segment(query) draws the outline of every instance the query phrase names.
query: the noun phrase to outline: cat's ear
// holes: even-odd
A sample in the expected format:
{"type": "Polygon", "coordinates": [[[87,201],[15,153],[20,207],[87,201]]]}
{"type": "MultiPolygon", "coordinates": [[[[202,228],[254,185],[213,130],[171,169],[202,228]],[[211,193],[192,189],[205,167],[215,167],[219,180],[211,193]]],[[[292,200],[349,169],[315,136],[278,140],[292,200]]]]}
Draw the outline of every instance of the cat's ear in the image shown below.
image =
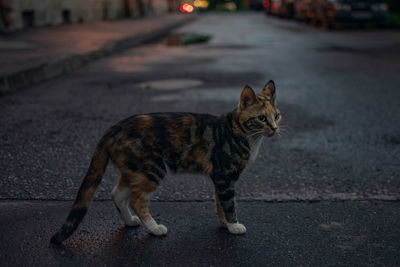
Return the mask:
{"type": "Polygon", "coordinates": [[[239,107],[242,111],[243,110],[257,102],[256,94],[255,94],[253,90],[250,86],[246,85],[243,90],[241,94],[239,105],[239,107]]]}
{"type": "Polygon", "coordinates": [[[275,104],[276,94],[276,89],[275,84],[273,80],[270,80],[264,87],[262,91],[262,94],[268,96],[271,100],[272,104],[276,105],[275,104]]]}

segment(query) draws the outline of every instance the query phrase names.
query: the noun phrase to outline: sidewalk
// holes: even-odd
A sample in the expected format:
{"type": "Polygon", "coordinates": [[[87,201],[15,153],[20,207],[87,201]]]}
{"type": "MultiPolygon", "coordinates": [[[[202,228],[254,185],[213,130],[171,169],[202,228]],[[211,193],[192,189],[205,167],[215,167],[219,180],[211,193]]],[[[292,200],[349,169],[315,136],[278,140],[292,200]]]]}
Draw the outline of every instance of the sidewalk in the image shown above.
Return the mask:
{"type": "Polygon", "coordinates": [[[0,95],[21,89],[71,71],[81,66],[115,51],[134,46],[163,36],[173,29],[193,20],[194,16],[189,16],[177,14],[167,14],[162,16],[131,20],[103,21],[81,24],[65,25],[54,27],[31,29],[0,36],[0,95]]]}

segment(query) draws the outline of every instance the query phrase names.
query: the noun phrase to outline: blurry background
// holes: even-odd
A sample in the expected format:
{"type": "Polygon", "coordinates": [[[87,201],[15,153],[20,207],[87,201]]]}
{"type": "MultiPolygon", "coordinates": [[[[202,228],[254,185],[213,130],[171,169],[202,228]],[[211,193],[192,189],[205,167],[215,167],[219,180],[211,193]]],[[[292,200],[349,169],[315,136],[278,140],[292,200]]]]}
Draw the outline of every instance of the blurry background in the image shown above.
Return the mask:
{"type": "Polygon", "coordinates": [[[191,13],[195,11],[218,10],[232,11],[243,10],[263,10],[268,14],[308,22],[330,28],[339,22],[371,22],[378,26],[400,26],[400,2],[396,0],[277,0],[236,0],[232,1],[224,0],[109,0],[45,0],[41,1],[27,0],[0,0],[0,29],[4,31],[33,27],[85,22],[92,21],[145,16],[161,14],[167,12],[176,12],[191,13]]]}

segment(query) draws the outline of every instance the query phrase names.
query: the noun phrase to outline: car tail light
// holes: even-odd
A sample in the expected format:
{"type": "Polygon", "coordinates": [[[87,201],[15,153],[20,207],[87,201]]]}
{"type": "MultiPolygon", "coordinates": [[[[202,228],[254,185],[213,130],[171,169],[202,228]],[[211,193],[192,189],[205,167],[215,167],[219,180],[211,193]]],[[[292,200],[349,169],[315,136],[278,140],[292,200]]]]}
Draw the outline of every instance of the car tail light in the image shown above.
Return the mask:
{"type": "Polygon", "coordinates": [[[180,8],[180,12],[185,13],[191,13],[194,11],[194,7],[191,4],[185,3],[181,5],[180,8]]]}

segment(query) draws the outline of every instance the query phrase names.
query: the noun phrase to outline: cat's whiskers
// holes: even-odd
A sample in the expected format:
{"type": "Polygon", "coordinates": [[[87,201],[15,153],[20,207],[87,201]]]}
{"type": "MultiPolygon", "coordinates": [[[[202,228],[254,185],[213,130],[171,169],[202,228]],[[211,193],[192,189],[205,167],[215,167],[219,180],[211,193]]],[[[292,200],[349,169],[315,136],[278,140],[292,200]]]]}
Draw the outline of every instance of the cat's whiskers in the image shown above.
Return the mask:
{"type": "Polygon", "coordinates": [[[259,132],[264,130],[256,129],[255,129],[253,130],[248,131],[248,133],[254,133],[259,132]]]}
{"type": "Polygon", "coordinates": [[[279,127],[280,130],[288,132],[290,129],[289,125],[285,124],[281,125],[279,127]]]}
{"type": "Polygon", "coordinates": [[[256,138],[251,138],[249,141],[250,146],[251,146],[257,143],[260,139],[261,138],[264,136],[260,135],[258,136],[254,137],[256,138]]]}
{"type": "Polygon", "coordinates": [[[249,135],[247,135],[248,139],[250,137],[252,137],[256,135],[262,134],[264,131],[256,131],[258,132],[254,132],[249,135]]]}
{"type": "Polygon", "coordinates": [[[257,137],[257,135],[261,135],[265,132],[261,130],[262,131],[256,131],[249,135],[247,135],[248,140],[249,139],[253,139],[251,138],[255,136],[257,137]]]}
{"type": "Polygon", "coordinates": [[[290,133],[285,129],[279,129],[281,130],[277,131],[277,134],[281,136],[284,136],[290,133]]]}
{"type": "Polygon", "coordinates": [[[288,132],[290,130],[287,128],[280,128],[279,130],[284,132],[288,132]]]}

